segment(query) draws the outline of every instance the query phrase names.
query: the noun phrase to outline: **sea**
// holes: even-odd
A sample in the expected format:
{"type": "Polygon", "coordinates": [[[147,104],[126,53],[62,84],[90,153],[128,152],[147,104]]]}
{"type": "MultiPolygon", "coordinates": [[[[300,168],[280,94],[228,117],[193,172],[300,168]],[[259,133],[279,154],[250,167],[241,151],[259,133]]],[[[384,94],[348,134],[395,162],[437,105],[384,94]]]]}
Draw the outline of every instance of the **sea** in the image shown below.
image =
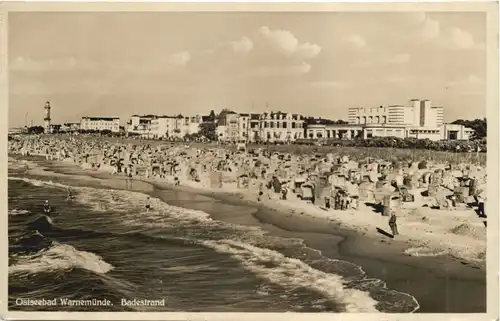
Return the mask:
{"type": "MultiPolygon", "coordinates": [[[[146,312],[156,311],[185,312],[366,312],[409,313],[418,310],[419,304],[412,295],[387,288],[383,280],[370,278],[361,267],[352,263],[324,256],[320,251],[307,247],[302,239],[271,236],[264,227],[230,223],[214,219],[208,213],[195,208],[210,208],[210,204],[182,207],[180,201],[170,203],[153,196],[168,191],[152,184],[141,182],[141,193],[126,186],[133,183],[111,184],[113,178],[99,178],[77,172],[64,174],[40,159],[22,159],[9,157],[8,179],[9,311],[123,311],[146,312]],[[50,300],[55,298],[73,300],[109,300],[112,305],[21,305],[22,300],[50,300]],[[122,305],[123,300],[164,300],[161,306],[122,305]],[[43,213],[44,200],[49,200],[52,209],[51,213],[43,213]],[[68,187],[75,198],[68,201],[68,187]],[[44,175],[30,173],[34,167],[44,175]],[[145,204],[150,204],[151,208],[148,212],[145,204]]],[[[194,197],[183,200],[191,205],[199,200],[194,197]]],[[[252,208],[240,208],[252,215],[252,208]]],[[[227,211],[240,210],[232,205],[227,211]]]]}

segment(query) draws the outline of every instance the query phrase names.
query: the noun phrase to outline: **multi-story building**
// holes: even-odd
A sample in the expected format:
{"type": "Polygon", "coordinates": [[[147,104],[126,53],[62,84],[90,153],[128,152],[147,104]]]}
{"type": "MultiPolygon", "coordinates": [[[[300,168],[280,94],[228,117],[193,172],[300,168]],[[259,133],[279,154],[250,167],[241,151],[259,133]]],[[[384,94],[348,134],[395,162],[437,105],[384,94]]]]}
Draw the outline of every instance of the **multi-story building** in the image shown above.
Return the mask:
{"type": "Polygon", "coordinates": [[[444,124],[444,114],[443,107],[432,106],[431,101],[427,100],[412,99],[409,105],[405,106],[401,105],[382,106],[370,108],[358,107],[360,108],[349,108],[348,113],[348,119],[350,124],[358,124],[363,126],[363,138],[378,137],[410,137],[414,138],[435,140],[446,139],[469,139],[473,133],[472,129],[457,125],[444,124]]]}
{"type": "Polygon", "coordinates": [[[250,142],[254,142],[260,139],[260,114],[250,113],[251,114],[241,113],[238,118],[238,122],[239,138],[240,141],[250,142]]]}
{"type": "Polygon", "coordinates": [[[290,142],[299,139],[304,138],[305,128],[305,120],[303,116],[291,113],[273,112],[258,114],[239,113],[228,112],[219,120],[217,130],[217,136],[220,141],[241,142],[247,142],[264,141],[273,142],[277,141],[284,142],[290,142]]]}
{"type": "Polygon", "coordinates": [[[120,132],[120,117],[93,117],[87,116],[81,118],[80,127],[81,130],[93,130],[98,131],[109,130],[112,132],[120,132]]]}
{"type": "Polygon", "coordinates": [[[126,128],[126,132],[131,133],[139,134],[142,136],[148,137],[152,135],[151,130],[151,121],[157,116],[153,115],[145,115],[141,116],[137,115],[132,115],[127,124],[126,128]]]}
{"type": "Polygon", "coordinates": [[[153,136],[153,138],[182,138],[189,134],[194,134],[199,132],[200,130],[199,126],[202,122],[202,118],[198,115],[190,117],[179,115],[177,116],[155,116],[155,118],[151,120],[151,133],[153,136]]]}
{"type": "Polygon", "coordinates": [[[315,123],[306,125],[306,138],[311,139],[353,139],[358,137],[362,137],[363,131],[363,126],[355,124],[313,124],[315,123]]]}
{"type": "Polygon", "coordinates": [[[81,123],[64,123],[63,125],[62,123],[60,130],[64,132],[76,132],[80,129],[81,123]]]}
{"type": "Polygon", "coordinates": [[[305,134],[305,120],[304,116],[296,114],[279,112],[272,112],[268,113],[264,113],[260,115],[260,138],[265,141],[273,142],[275,141],[288,142],[292,142],[298,139],[303,139],[305,134]]]}
{"type": "Polygon", "coordinates": [[[396,105],[373,107],[359,107],[349,108],[348,113],[348,121],[352,124],[378,124],[405,125],[418,127],[437,128],[443,124],[443,107],[432,106],[430,100],[423,100],[413,99],[408,106],[400,105],[396,105]]]}

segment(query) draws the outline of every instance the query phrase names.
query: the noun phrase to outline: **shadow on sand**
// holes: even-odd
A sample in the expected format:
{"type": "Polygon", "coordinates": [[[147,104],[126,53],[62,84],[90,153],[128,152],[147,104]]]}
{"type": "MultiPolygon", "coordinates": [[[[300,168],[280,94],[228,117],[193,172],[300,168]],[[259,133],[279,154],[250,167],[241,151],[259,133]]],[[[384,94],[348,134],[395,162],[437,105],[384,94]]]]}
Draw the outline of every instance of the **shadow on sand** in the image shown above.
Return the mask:
{"type": "Polygon", "coordinates": [[[376,229],[378,233],[382,234],[383,235],[392,239],[395,237],[390,233],[389,233],[382,229],[377,227],[376,229]]]}
{"type": "Polygon", "coordinates": [[[373,208],[373,212],[378,213],[383,213],[383,205],[379,203],[375,203],[365,202],[365,205],[373,208]]]}

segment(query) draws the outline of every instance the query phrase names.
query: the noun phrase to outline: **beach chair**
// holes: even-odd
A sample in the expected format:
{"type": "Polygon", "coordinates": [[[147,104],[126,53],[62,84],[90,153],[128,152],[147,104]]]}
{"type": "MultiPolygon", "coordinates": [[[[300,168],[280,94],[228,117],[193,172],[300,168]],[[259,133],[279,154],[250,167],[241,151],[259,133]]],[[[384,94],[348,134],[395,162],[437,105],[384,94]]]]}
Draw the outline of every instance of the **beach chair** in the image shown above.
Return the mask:
{"type": "Polygon", "coordinates": [[[299,198],[302,200],[309,201],[313,201],[314,198],[313,185],[309,183],[305,183],[301,185],[300,190],[299,198]]]}
{"type": "Polygon", "coordinates": [[[415,202],[414,195],[409,193],[407,187],[405,186],[399,186],[399,190],[402,203],[403,202],[415,202]]]}

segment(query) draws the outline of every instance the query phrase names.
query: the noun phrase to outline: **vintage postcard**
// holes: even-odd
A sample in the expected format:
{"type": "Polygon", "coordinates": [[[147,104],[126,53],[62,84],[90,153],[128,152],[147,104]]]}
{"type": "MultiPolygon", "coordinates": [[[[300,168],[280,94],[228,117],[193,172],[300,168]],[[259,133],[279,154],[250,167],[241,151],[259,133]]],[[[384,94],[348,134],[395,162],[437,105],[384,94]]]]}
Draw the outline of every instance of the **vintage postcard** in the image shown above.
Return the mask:
{"type": "Polygon", "coordinates": [[[499,195],[498,190],[498,6],[497,2],[367,3],[5,3],[0,7],[2,128],[4,132],[2,163],[4,207],[0,317],[6,320],[42,319],[145,320],[307,320],[368,319],[498,320],[499,195]]]}

